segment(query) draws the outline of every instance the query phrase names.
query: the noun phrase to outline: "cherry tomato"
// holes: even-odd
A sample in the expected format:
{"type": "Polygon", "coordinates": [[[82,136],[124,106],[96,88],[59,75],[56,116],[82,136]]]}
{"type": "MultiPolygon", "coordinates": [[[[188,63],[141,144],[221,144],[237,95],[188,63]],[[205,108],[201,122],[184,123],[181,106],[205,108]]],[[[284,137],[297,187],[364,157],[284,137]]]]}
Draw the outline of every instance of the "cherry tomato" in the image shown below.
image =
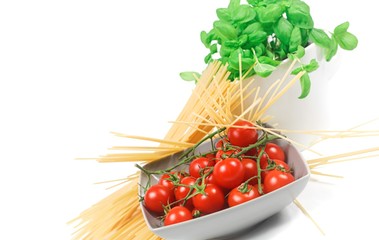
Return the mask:
{"type": "Polygon", "coordinates": [[[158,184],[168,187],[170,190],[174,190],[175,186],[175,184],[179,183],[180,181],[184,176],[182,173],[178,172],[170,172],[172,173],[167,173],[162,175],[159,180],[158,184]]]}
{"type": "MultiPolygon", "coordinates": [[[[185,186],[177,186],[174,191],[175,197],[178,202],[179,200],[179,205],[183,205],[185,198],[190,194],[190,190],[192,194],[192,192],[190,186],[194,185],[196,181],[197,180],[193,177],[189,176],[188,177],[184,177],[180,182],[181,185],[187,185],[185,186]]],[[[189,209],[190,209],[193,207],[192,198],[188,198],[185,202],[185,204],[184,206],[189,209]]]]}
{"type": "Polygon", "coordinates": [[[225,188],[230,189],[234,188],[240,185],[244,179],[245,171],[244,167],[240,160],[236,158],[227,158],[222,161],[218,162],[214,167],[213,174],[216,181],[218,185],[225,188]]]}
{"type": "Polygon", "coordinates": [[[275,169],[279,170],[283,170],[287,172],[290,172],[291,169],[290,168],[286,162],[276,159],[273,159],[273,161],[275,165],[275,169]]]}
{"type": "Polygon", "coordinates": [[[241,189],[241,186],[237,187],[230,191],[229,195],[228,196],[228,203],[229,207],[232,207],[238,205],[256,198],[260,196],[260,195],[257,189],[251,185],[247,185],[246,189],[241,189]]]}
{"type": "Polygon", "coordinates": [[[212,173],[205,178],[205,183],[208,184],[216,184],[217,186],[217,183],[214,177],[213,173],[212,173]]]}
{"type": "Polygon", "coordinates": [[[215,161],[216,156],[215,158],[215,154],[211,153],[208,153],[205,157],[209,159],[211,161],[215,161]]]}
{"type": "Polygon", "coordinates": [[[245,172],[243,182],[248,181],[246,180],[250,179],[249,184],[253,185],[257,184],[257,178],[255,178],[252,177],[257,177],[258,173],[257,162],[251,159],[249,159],[245,158],[241,160],[241,162],[245,170],[245,172]]]}
{"type": "Polygon", "coordinates": [[[157,184],[152,186],[146,191],[144,198],[144,202],[147,209],[154,212],[158,213],[162,213],[164,211],[164,207],[162,206],[165,206],[173,202],[175,199],[173,192],[168,188],[162,185],[157,184]]]}
{"type": "Polygon", "coordinates": [[[257,152],[257,148],[253,148],[251,149],[244,154],[246,156],[256,156],[258,151],[257,152]]]}
{"type": "Polygon", "coordinates": [[[258,138],[258,134],[257,130],[253,128],[254,126],[251,122],[243,120],[238,120],[233,126],[228,129],[228,131],[227,135],[230,142],[233,145],[241,147],[246,147],[257,142],[258,138]],[[238,126],[238,128],[236,127],[232,127],[234,126],[238,126]],[[247,128],[242,128],[245,127],[247,128]]]}
{"type": "Polygon", "coordinates": [[[190,175],[196,178],[199,178],[202,174],[205,168],[209,167],[214,166],[215,162],[213,160],[209,160],[209,159],[205,157],[201,157],[195,159],[190,163],[189,170],[190,175]]]}
{"type": "Polygon", "coordinates": [[[225,145],[229,143],[229,141],[225,138],[223,138],[219,140],[215,145],[216,149],[224,149],[225,145]]]}
{"type": "Polygon", "coordinates": [[[209,214],[207,213],[212,213],[220,210],[224,208],[225,201],[224,198],[224,194],[222,190],[216,185],[212,184],[206,184],[204,190],[203,190],[193,197],[193,203],[194,207],[202,213],[209,214]]]}
{"type": "Polygon", "coordinates": [[[176,206],[168,211],[167,215],[165,216],[164,225],[166,226],[182,222],[190,220],[193,218],[192,215],[191,211],[186,208],[182,206],[176,206]]]}
{"type": "Polygon", "coordinates": [[[291,173],[285,172],[278,170],[271,170],[266,176],[264,180],[265,192],[266,193],[268,193],[278,189],[286,185],[295,181],[295,179],[291,173]]]}
{"type": "Polygon", "coordinates": [[[239,150],[235,150],[231,149],[232,150],[226,150],[228,151],[222,150],[218,150],[215,157],[216,157],[216,162],[218,162],[220,160],[227,158],[231,157],[230,156],[239,152],[239,150]]]}
{"type": "Polygon", "coordinates": [[[290,172],[290,168],[286,163],[282,161],[277,159],[273,159],[269,161],[268,162],[267,158],[263,160],[265,161],[261,161],[261,170],[262,168],[261,176],[263,180],[264,180],[269,171],[276,169],[279,170],[283,170],[287,172],[290,172]]]}
{"type": "Polygon", "coordinates": [[[264,150],[267,155],[269,159],[275,159],[280,160],[285,162],[286,160],[285,154],[283,150],[279,145],[272,143],[267,143],[265,148],[264,150]]]}

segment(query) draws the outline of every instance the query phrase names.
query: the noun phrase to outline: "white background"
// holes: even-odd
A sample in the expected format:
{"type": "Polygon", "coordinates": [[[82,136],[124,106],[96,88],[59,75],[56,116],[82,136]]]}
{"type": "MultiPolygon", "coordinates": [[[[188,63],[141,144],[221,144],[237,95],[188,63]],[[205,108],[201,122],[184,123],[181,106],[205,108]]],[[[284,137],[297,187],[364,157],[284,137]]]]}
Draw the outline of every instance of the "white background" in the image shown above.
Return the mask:
{"type": "MultiPolygon", "coordinates": [[[[200,30],[209,30],[215,18],[215,8],[227,6],[227,0],[162,1],[86,1],[82,0],[50,1],[15,1],[0,1],[0,221],[0,239],[70,239],[71,229],[65,223],[91,205],[109,194],[105,189],[108,185],[94,185],[95,182],[125,177],[136,170],[129,164],[101,164],[90,161],[75,161],[76,157],[96,157],[107,152],[107,148],[121,143],[109,133],[113,131],[162,138],[170,126],[167,122],[175,119],[191,92],[193,84],[179,80],[179,72],[189,70],[202,71],[205,67],[203,61],[206,51],[199,39],[200,30]]],[[[377,13],[372,1],[362,0],[353,4],[344,0],[326,1],[308,0],[316,27],[331,30],[340,23],[349,20],[351,24],[350,30],[359,37],[359,47],[354,52],[341,52],[341,66],[330,85],[334,98],[330,104],[333,110],[334,127],[344,129],[379,115],[378,107],[377,58],[379,53],[376,41],[377,13]]],[[[318,177],[311,180],[299,199],[324,229],[328,239],[342,239],[346,237],[360,237],[367,240],[376,233],[375,219],[379,212],[377,192],[377,158],[326,167],[323,171],[343,175],[346,179],[339,180],[318,177]]],[[[291,205],[247,235],[242,239],[324,239],[315,227],[295,206],[291,205]]],[[[377,138],[330,141],[317,148],[325,154],[333,154],[378,145],[377,138]]],[[[121,144],[136,145],[125,140],[121,144]]]]}

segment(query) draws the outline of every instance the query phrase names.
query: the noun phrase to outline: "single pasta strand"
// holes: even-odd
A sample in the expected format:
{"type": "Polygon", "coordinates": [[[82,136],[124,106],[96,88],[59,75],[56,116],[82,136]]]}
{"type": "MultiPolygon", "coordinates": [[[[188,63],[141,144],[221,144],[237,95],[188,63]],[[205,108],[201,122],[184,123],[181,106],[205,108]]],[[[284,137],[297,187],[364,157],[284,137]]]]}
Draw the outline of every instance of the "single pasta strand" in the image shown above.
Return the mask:
{"type": "Polygon", "coordinates": [[[331,174],[329,174],[313,170],[311,170],[311,172],[312,174],[324,176],[338,178],[343,178],[345,177],[337,175],[331,174]]]}
{"type": "Polygon", "coordinates": [[[321,233],[323,235],[325,235],[325,233],[318,223],[317,223],[307,210],[306,210],[298,200],[299,199],[296,199],[293,201],[298,208],[302,211],[304,215],[308,217],[321,233]]]}
{"type": "Polygon", "coordinates": [[[364,154],[372,152],[379,151],[379,147],[372,147],[374,148],[369,148],[355,151],[339,154],[334,155],[325,157],[323,157],[307,161],[308,164],[312,164],[319,163],[328,162],[329,160],[336,159],[353,156],[356,155],[364,154]]]}

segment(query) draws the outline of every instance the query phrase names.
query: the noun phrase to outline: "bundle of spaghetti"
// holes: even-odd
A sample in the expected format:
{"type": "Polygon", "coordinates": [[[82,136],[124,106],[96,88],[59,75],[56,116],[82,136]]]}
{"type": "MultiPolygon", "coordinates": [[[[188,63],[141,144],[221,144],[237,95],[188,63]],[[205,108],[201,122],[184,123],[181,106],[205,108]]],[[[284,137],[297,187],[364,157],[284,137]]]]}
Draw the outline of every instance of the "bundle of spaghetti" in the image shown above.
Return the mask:
{"type": "MultiPolygon", "coordinates": [[[[229,126],[237,120],[242,118],[250,120],[257,120],[258,116],[262,117],[267,107],[261,104],[261,99],[269,99],[266,104],[271,105],[300,78],[303,72],[297,75],[281,89],[279,88],[284,80],[279,78],[261,98],[259,89],[247,92],[249,84],[242,87],[241,81],[227,81],[229,74],[227,67],[216,61],[209,65],[200,78],[190,98],[164,139],[160,139],[138,136],[132,136],[113,132],[116,136],[146,141],[158,145],[142,147],[132,146],[116,146],[111,150],[131,150],[133,152],[109,154],[95,159],[101,162],[138,162],[142,163],[151,162],[194,145],[215,128],[222,126],[229,126]],[[254,96],[254,103],[245,108],[243,102],[249,96],[254,96]],[[236,110],[241,112],[236,116],[236,110]]],[[[74,239],[95,239],[160,239],[153,235],[146,225],[139,205],[138,186],[138,180],[139,172],[125,179],[121,188],[80,214],[72,223],[78,223],[74,239]]]]}
{"type": "Polygon", "coordinates": [[[161,239],[146,229],[139,205],[139,197],[137,193],[138,189],[138,178],[139,174],[133,174],[127,178],[127,181],[124,186],[105,198],[84,211],[76,218],[71,221],[70,224],[76,224],[77,231],[73,234],[73,239],[152,239],[161,239]]]}
{"type": "MultiPolygon", "coordinates": [[[[230,74],[227,70],[227,66],[223,65],[220,62],[216,61],[209,64],[209,65],[201,76],[192,94],[181,112],[177,118],[178,122],[184,120],[194,122],[198,121],[203,122],[209,121],[210,118],[216,118],[220,121],[227,121],[228,119],[227,113],[222,110],[225,103],[224,99],[226,91],[233,92],[236,86],[236,85],[227,80],[230,74]],[[215,109],[221,109],[221,111],[215,112],[215,109]]],[[[174,123],[166,135],[164,139],[167,139],[195,143],[202,139],[204,136],[212,130],[212,126],[198,125],[200,126],[187,126],[183,124],[178,124],[174,123]]]]}

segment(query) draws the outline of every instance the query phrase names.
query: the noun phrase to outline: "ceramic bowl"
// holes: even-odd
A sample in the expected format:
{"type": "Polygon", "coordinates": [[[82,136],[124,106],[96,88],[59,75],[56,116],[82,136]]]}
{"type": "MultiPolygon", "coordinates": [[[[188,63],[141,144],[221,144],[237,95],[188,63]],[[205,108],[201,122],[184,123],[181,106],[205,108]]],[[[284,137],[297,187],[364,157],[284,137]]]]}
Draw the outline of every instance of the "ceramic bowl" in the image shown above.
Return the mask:
{"type": "MultiPolygon", "coordinates": [[[[310,174],[309,169],[303,158],[299,152],[294,146],[283,140],[275,142],[282,147],[286,154],[289,166],[294,170],[294,175],[296,180],[292,183],[272,192],[234,207],[225,209],[218,212],[180,223],[168,226],[162,226],[162,222],[159,220],[145,208],[142,202],[140,204],[147,225],[152,232],[161,237],[168,240],[194,240],[211,239],[238,233],[240,231],[246,230],[280,211],[292,202],[304,189],[309,179],[310,174]]],[[[145,169],[156,170],[164,169],[176,163],[181,152],[175,154],[145,165],[145,169]]],[[[197,148],[197,152],[205,152],[212,148],[209,142],[205,142],[197,148]]],[[[144,186],[147,181],[147,177],[143,174],[140,175],[140,185],[144,186]]],[[[152,184],[157,183],[159,176],[152,177],[152,184]]],[[[140,194],[143,195],[143,189],[140,187],[140,194]]]]}

